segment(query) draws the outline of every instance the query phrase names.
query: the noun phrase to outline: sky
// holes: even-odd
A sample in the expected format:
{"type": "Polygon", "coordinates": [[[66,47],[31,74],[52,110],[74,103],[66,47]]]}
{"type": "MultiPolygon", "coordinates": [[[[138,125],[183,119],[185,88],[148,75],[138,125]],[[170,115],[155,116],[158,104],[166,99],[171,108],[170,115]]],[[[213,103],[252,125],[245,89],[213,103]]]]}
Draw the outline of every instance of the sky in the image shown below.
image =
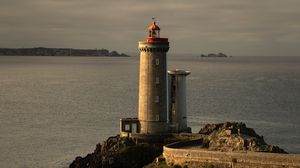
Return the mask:
{"type": "Polygon", "coordinates": [[[170,45],[170,52],[178,54],[202,54],[223,52],[230,55],[247,56],[300,56],[300,0],[175,0],[153,0],[149,1],[141,0],[0,0],[0,47],[16,48],[29,47],[88,48],[103,48],[128,53],[138,53],[137,45],[138,41],[145,40],[147,35],[147,28],[152,22],[151,18],[155,17],[161,29],[161,37],[169,37],[170,45]]]}

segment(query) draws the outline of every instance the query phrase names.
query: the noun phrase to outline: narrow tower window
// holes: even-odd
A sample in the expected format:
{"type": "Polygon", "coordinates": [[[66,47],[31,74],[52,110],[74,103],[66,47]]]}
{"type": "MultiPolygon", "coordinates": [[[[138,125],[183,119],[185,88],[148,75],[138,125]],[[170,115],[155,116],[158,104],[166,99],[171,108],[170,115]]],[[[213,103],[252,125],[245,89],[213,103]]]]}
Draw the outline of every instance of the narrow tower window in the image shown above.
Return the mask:
{"type": "Polygon", "coordinates": [[[155,98],[155,102],[158,103],[159,101],[159,96],[156,96],[155,98]]]}
{"type": "Polygon", "coordinates": [[[156,65],[159,65],[159,59],[158,58],[154,59],[156,60],[156,65]]]}
{"type": "Polygon", "coordinates": [[[156,84],[159,84],[159,77],[156,77],[156,84]]]}
{"type": "Polygon", "coordinates": [[[156,115],[156,121],[159,121],[159,115],[156,115]]]}

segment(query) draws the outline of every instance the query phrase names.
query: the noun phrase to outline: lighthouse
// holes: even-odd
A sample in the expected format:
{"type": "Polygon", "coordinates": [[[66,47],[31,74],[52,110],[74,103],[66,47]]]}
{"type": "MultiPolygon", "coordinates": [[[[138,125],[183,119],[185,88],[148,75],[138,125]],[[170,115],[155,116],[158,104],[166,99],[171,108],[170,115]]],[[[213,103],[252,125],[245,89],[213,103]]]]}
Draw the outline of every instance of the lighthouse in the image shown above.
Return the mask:
{"type": "Polygon", "coordinates": [[[152,24],[148,27],[147,37],[145,41],[139,41],[138,46],[140,53],[139,78],[139,88],[138,111],[138,118],[124,118],[120,119],[120,136],[134,137],[136,139],[143,139],[148,141],[157,140],[162,140],[171,134],[185,132],[191,132],[191,129],[187,125],[186,98],[186,77],[191,73],[188,71],[180,70],[176,69],[176,70],[167,71],[167,53],[169,50],[169,43],[168,38],[164,38],[160,37],[160,29],[156,22],[153,20],[152,24]]]}
{"type": "Polygon", "coordinates": [[[168,132],[168,125],[167,120],[168,112],[167,81],[167,53],[169,49],[169,43],[167,38],[160,38],[160,29],[155,20],[148,28],[148,36],[146,41],[140,41],[139,44],[140,55],[139,88],[139,96],[138,117],[140,124],[140,134],[149,134],[164,133],[168,132]]]}

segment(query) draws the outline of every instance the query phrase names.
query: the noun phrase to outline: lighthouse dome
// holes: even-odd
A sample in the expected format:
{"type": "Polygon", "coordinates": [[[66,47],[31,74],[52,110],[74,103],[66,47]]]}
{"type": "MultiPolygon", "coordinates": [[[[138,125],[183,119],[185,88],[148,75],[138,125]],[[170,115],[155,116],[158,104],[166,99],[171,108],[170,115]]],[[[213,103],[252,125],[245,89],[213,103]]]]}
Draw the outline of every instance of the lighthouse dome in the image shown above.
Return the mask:
{"type": "Polygon", "coordinates": [[[156,42],[168,42],[168,39],[166,38],[160,38],[160,29],[158,25],[156,23],[154,19],[155,18],[152,18],[153,20],[152,24],[148,27],[148,30],[149,34],[147,38],[147,42],[151,43],[156,42]]]}
{"type": "Polygon", "coordinates": [[[157,26],[155,20],[148,28],[149,31],[158,30],[160,30],[159,26],[157,26]]]}

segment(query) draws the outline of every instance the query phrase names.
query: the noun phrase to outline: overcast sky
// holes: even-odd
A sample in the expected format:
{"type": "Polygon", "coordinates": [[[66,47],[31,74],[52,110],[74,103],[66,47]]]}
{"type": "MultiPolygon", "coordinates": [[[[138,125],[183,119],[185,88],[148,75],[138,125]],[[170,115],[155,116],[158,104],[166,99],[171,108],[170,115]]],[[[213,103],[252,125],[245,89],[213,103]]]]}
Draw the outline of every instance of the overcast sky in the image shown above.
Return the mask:
{"type": "Polygon", "coordinates": [[[156,17],[161,30],[161,36],[169,38],[172,53],[198,53],[223,52],[232,55],[295,55],[300,56],[300,0],[176,0],[85,0],[0,0],[0,47],[35,47],[39,46],[48,47],[94,48],[105,48],[122,52],[137,52],[137,41],[146,39],[148,26],[151,22],[151,17],[156,17]]]}

